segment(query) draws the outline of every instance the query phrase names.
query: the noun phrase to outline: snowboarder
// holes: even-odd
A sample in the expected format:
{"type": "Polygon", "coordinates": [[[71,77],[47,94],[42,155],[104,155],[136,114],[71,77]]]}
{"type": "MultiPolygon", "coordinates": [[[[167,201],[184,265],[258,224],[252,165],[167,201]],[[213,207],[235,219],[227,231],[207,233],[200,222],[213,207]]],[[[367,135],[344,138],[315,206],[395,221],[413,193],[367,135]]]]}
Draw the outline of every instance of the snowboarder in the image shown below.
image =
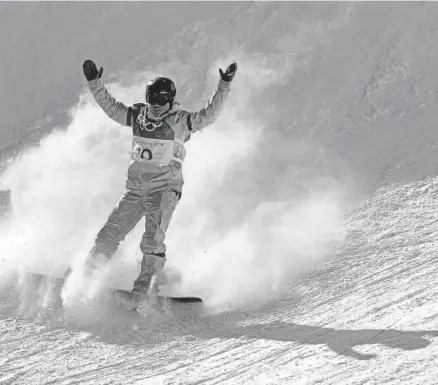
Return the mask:
{"type": "Polygon", "coordinates": [[[150,293],[152,279],[162,271],[166,261],[165,234],[174,211],[180,198],[183,184],[182,165],[185,155],[184,143],[188,140],[191,134],[204,128],[214,122],[221,110],[230,90],[231,84],[237,70],[237,62],[232,62],[224,72],[219,68],[220,79],[216,90],[206,106],[197,112],[190,113],[181,108],[180,104],[175,100],[176,88],[173,81],[164,77],[158,77],[148,82],[145,94],[145,103],[138,103],[129,107],[113,98],[105,87],[102,80],[103,66],[98,70],[93,60],[86,60],[83,64],[83,72],[88,82],[89,87],[97,103],[110,118],[123,125],[131,127],[133,131],[132,154],[127,174],[126,189],[104,225],[98,233],[86,263],[86,271],[90,273],[95,270],[100,262],[107,262],[115,253],[120,243],[142,218],[145,217],[145,229],[140,246],[143,255],[140,272],[134,283],[132,292],[142,294],[150,293]]]}

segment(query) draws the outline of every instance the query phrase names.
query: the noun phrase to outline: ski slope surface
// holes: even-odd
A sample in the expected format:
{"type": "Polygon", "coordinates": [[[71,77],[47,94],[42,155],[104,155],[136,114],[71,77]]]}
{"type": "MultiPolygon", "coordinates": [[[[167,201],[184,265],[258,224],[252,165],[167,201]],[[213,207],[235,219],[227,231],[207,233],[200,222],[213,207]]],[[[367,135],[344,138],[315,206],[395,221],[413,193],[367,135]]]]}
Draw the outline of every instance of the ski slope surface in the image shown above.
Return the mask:
{"type": "MultiPolygon", "coordinates": [[[[214,19],[196,13],[196,3],[188,3],[178,31],[149,52],[127,52],[126,63],[92,57],[93,47],[76,45],[78,73],[66,75],[63,90],[78,90],[75,97],[58,98],[53,92],[45,94],[44,104],[58,103],[55,111],[26,110],[28,114],[2,124],[0,255],[0,384],[136,384],[159,385],[182,384],[337,384],[385,384],[434,385],[438,383],[438,265],[437,251],[438,211],[438,122],[436,64],[438,57],[438,3],[374,3],[234,2],[214,19]],[[123,191],[132,133],[109,120],[97,107],[80,73],[82,59],[91,58],[105,67],[104,80],[113,96],[127,104],[142,101],[145,84],[150,77],[163,73],[176,80],[178,98],[189,111],[202,107],[216,85],[219,70],[235,59],[239,65],[229,101],[217,122],[188,141],[184,192],[168,232],[167,274],[177,278],[168,291],[203,296],[204,305],[174,305],[163,314],[145,307],[141,315],[125,311],[109,302],[104,287],[131,288],[141,257],[138,247],[144,224],[140,223],[126,239],[110,263],[90,283],[79,274],[95,236],[123,191]],[[59,309],[53,288],[44,285],[35,290],[25,272],[33,271],[59,276],[71,263],[77,270],[61,294],[66,308],[59,309]]],[[[126,27],[124,13],[108,4],[101,11],[95,39],[106,47],[112,23],[126,27]]],[[[44,33],[44,13],[24,4],[12,10],[22,15],[23,22],[39,24],[32,33],[44,33]]],[[[58,4],[56,12],[66,18],[74,6],[58,4]]],[[[16,61],[29,60],[26,50],[14,53],[16,61]]],[[[53,65],[62,69],[65,58],[60,54],[53,65]]],[[[13,62],[2,62],[8,73],[13,74],[13,62]]],[[[12,98],[8,110],[22,111],[12,98]]],[[[17,44],[26,37],[25,29],[15,37],[17,44]]],[[[29,82],[16,82],[19,89],[29,88],[29,82]]],[[[87,31],[72,28],[78,35],[87,31]]]]}

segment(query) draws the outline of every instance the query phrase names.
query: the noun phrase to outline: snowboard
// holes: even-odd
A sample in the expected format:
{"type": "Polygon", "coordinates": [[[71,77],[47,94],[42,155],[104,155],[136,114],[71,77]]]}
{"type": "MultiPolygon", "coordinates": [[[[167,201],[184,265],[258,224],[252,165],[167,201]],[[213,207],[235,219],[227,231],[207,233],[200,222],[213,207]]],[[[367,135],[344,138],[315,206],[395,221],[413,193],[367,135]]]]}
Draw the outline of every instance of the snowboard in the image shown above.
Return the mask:
{"type": "MultiPolygon", "coordinates": [[[[147,299],[147,295],[143,295],[127,290],[115,288],[108,288],[108,293],[116,299],[120,300],[125,303],[133,302],[132,303],[138,302],[142,298],[147,299]]],[[[33,272],[31,273],[27,273],[26,275],[31,278],[36,285],[41,284],[45,282],[49,282],[55,288],[61,289],[65,285],[66,278],[51,276],[33,272]]],[[[202,298],[193,296],[175,296],[163,295],[158,292],[156,296],[153,296],[155,301],[163,302],[166,301],[172,303],[188,303],[186,304],[195,303],[201,303],[203,302],[202,298]]]]}

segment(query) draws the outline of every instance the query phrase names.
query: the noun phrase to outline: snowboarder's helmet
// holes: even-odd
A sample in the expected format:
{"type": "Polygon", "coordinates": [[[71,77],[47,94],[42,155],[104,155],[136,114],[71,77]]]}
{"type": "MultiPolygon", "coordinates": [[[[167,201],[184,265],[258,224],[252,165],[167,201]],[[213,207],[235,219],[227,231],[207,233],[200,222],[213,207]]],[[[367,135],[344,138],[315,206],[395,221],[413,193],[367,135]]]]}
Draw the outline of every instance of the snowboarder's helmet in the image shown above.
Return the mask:
{"type": "Polygon", "coordinates": [[[146,88],[146,102],[150,104],[155,104],[164,105],[168,102],[172,108],[172,106],[176,93],[176,89],[175,85],[173,81],[167,78],[163,77],[158,77],[149,81],[146,88]]]}

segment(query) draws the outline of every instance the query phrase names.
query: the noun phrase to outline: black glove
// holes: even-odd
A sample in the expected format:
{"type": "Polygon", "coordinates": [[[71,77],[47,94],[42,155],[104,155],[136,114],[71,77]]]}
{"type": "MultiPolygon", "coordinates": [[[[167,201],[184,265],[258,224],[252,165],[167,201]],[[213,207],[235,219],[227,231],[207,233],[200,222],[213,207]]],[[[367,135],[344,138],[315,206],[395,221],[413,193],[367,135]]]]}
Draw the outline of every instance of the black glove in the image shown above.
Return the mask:
{"type": "Polygon", "coordinates": [[[95,63],[91,60],[86,60],[83,64],[83,72],[88,82],[89,81],[94,80],[100,78],[102,75],[103,71],[103,67],[101,67],[98,71],[95,63]]]}
{"type": "Polygon", "coordinates": [[[228,67],[224,73],[221,68],[220,70],[219,68],[219,72],[222,80],[227,82],[231,82],[233,79],[237,71],[237,64],[234,60],[228,67]]]}

